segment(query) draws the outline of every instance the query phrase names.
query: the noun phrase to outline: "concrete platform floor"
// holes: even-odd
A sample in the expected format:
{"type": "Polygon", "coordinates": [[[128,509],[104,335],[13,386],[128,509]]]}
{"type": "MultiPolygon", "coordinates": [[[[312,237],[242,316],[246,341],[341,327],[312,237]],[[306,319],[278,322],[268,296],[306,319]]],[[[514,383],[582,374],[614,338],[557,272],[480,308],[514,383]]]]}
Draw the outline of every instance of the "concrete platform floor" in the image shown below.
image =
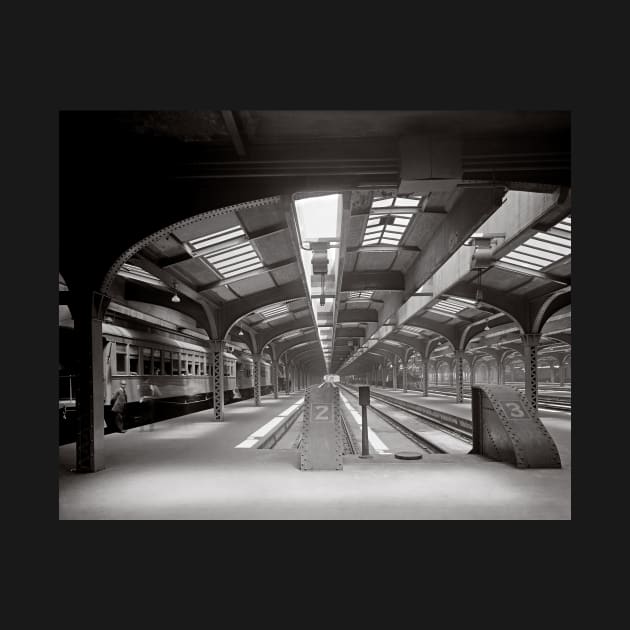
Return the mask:
{"type": "Polygon", "coordinates": [[[74,464],[74,444],[59,448],[59,516],[60,520],[85,519],[283,519],[571,519],[571,467],[547,470],[522,470],[473,455],[428,455],[419,461],[398,461],[391,455],[376,456],[371,460],[361,460],[356,456],[344,457],[344,471],[299,471],[297,451],[233,448],[249,435],[302,397],[299,393],[276,399],[265,397],[257,409],[250,400],[226,406],[224,423],[211,422],[211,410],[156,423],[152,432],[143,427],[105,437],[106,469],[92,474],[76,474],[68,471],[74,464]]]}

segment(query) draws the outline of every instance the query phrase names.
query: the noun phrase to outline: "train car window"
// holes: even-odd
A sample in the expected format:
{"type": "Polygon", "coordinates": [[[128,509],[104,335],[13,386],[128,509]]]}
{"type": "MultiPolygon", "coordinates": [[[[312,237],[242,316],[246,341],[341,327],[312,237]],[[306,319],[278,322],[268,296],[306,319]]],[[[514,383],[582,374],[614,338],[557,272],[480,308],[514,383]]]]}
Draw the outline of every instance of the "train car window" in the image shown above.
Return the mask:
{"type": "Polygon", "coordinates": [[[138,347],[134,345],[129,345],[129,372],[132,374],[139,374],[139,366],[138,364],[139,360],[139,356],[138,347]]]}
{"type": "Polygon", "coordinates": [[[188,356],[187,354],[187,374],[192,376],[193,372],[193,356],[189,354],[188,356]]]}
{"type": "Polygon", "coordinates": [[[127,371],[127,367],[126,363],[127,357],[127,348],[126,344],[120,343],[116,343],[116,374],[125,374],[127,371]]]}
{"type": "Polygon", "coordinates": [[[164,374],[167,375],[171,375],[172,371],[171,356],[171,352],[169,351],[165,351],[164,354],[164,374]]]}
{"type": "Polygon", "coordinates": [[[194,357],[194,374],[198,376],[199,374],[199,367],[200,359],[199,355],[195,354],[194,357]]]}
{"type": "Polygon", "coordinates": [[[180,363],[179,352],[173,352],[172,355],[172,374],[175,375],[179,375],[180,373],[180,363]]]}
{"type": "Polygon", "coordinates": [[[161,350],[155,349],[153,351],[153,375],[160,375],[162,370],[161,365],[161,350]]]}
{"type": "Polygon", "coordinates": [[[151,349],[147,348],[143,348],[143,374],[147,375],[152,374],[151,367],[151,349]]]}
{"type": "Polygon", "coordinates": [[[210,365],[208,362],[206,362],[205,367],[207,376],[211,376],[211,372],[210,365]]]}

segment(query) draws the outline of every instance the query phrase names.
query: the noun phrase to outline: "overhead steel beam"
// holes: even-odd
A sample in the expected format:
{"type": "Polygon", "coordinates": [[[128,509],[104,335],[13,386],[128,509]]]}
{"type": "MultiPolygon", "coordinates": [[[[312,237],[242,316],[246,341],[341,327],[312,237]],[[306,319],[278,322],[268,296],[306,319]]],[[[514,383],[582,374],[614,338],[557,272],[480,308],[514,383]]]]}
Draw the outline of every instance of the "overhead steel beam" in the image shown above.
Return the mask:
{"type": "Polygon", "coordinates": [[[348,309],[339,311],[337,321],[339,323],[378,322],[378,311],[371,309],[348,309]]]}
{"type": "Polygon", "coordinates": [[[399,271],[388,271],[372,272],[369,271],[365,272],[347,272],[342,275],[341,291],[346,292],[352,291],[373,290],[402,291],[405,289],[405,281],[403,273],[399,271]]]}

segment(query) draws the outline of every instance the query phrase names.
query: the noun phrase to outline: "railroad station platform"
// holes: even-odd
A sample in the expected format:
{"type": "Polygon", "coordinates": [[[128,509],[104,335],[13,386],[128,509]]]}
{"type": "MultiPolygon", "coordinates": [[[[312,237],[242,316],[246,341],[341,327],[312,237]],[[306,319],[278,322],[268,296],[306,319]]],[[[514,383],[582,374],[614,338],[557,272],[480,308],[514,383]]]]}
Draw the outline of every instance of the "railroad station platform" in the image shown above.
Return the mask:
{"type": "MultiPolygon", "coordinates": [[[[405,392],[401,389],[395,389],[370,386],[372,392],[396,398],[423,407],[427,407],[451,415],[472,420],[472,411],[470,398],[462,403],[455,403],[453,399],[442,396],[432,396],[424,397],[420,392],[409,390],[405,392]]],[[[539,409],[538,415],[556,443],[563,467],[571,468],[571,414],[564,411],[539,409]]]]}
{"type": "Polygon", "coordinates": [[[297,450],[257,450],[251,436],[300,401],[303,396],[300,392],[278,398],[264,397],[259,408],[249,400],[225,406],[225,422],[214,423],[209,409],[147,426],[105,436],[105,469],[96,473],[76,474],[69,471],[74,464],[75,444],[64,445],[59,448],[59,516],[60,520],[87,519],[276,519],[281,520],[304,519],[570,519],[571,467],[559,469],[520,469],[475,455],[426,455],[420,461],[400,461],[392,455],[376,455],[368,461],[345,455],[343,471],[299,471],[297,450]]]}

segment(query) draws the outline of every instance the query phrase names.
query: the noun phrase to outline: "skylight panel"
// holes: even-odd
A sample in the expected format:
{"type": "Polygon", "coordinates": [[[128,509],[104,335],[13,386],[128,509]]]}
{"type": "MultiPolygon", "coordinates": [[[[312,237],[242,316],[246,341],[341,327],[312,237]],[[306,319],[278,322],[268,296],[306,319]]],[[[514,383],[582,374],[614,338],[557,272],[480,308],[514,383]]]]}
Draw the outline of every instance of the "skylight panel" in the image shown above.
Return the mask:
{"type": "Polygon", "coordinates": [[[561,260],[571,254],[571,217],[565,217],[547,232],[538,232],[506,255],[502,257],[499,261],[519,266],[525,269],[531,269],[537,271],[543,271],[549,266],[561,260]]]}
{"type": "Polygon", "coordinates": [[[352,300],[355,299],[371,299],[374,292],[375,291],[350,291],[349,294],[348,299],[352,300]]]}
{"type": "Polygon", "coordinates": [[[120,275],[128,277],[155,285],[166,286],[162,281],[139,266],[127,263],[124,263],[118,273],[120,275]]]}
{"type": "Polygon", "coordinates": [[[227,278],[264,267],[262,262],[249,241],[234,245],[203,255],[210,264],[222,277],[227,278]]]}
{"type": "Polygon", "coordinates": [[[454,315],[469,307],[465,304],[459,303],[453,300],[441,300],[431,307],[429,310],[439,313],[439,314],[454,315]]]}
{"type": "Polygon", "coordinates": [[[562,258],[562,255],[540,249],[538,249],[523,245],[517,247],[515,251],[521,253],[530,255],[543,260],[548,261],[554,262],[562,258]]]}
{"type": "Polygon", "coordinates": [[[412,198],[396,197],[394,205],[396,207],[418,207],[420,200],[419,198],[412,198]]]}
{"type": "Polygon", "coordinates": [[[508,255],[502,258],[501,260],[514,265],[522,267],[531,269],[536,271],[540,271],[541,267],[538,265],[534,265],[527,263],[521,261],[508,255]]]}
{"type": "Polygon", "coordinates": [[[372,208],[384,208],[391,207],[393,203],[393,198],[388,198],[380,199],[373,201],[372,206],[372,208]]]}
{"type": "Polygon", "coordinates": [[[259,311],[257,313],[265,318],[268,318],[277,315],[281,313],[288,313],[288,307],[286,303],[282,303],[284,304],[279,304],[268,307],[259,311]]]}
{"type": "Polygon", "coordinates": [[[243,230],[240,226],[236,226],[215,233],[194,239],[189,242],[191,246],[194,250],[198,250],[207,247],[219,244],[236,238],[246,236],[243,230]]]}
{"type": "MultiPolygon", "coordinates": [[[[410,222],[413,215],[408,213],[398,213],[394,214],[386,214],[376,217],[370,217],[367,223],[362,244],[362,246],[383,244],[388,245],[398,245],[404,234],[410,222]]],[[[410,201],[419,202],[418,198],[410,201]]]]}

